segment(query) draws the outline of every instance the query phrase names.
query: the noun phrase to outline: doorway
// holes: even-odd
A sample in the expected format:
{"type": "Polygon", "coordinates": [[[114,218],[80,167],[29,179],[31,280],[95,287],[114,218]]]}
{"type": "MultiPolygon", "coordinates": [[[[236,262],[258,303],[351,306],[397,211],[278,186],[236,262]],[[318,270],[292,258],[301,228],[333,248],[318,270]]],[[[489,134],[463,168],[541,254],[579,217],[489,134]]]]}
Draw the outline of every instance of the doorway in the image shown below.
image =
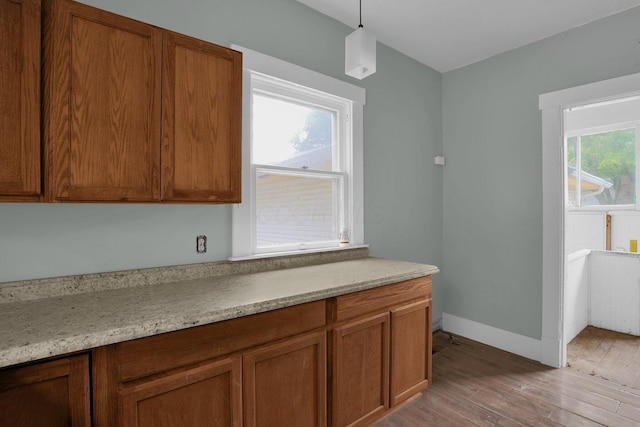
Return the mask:
{"type": "Polygon", "coordinates": [[[565,329],[565,286],[568,282],[568,260],[565,236],[567,217],[565,193],[565,182],[567,178],[564,156],[564,110],[590,104],[605,103],[616,99],[632,97],[640,95],[640,73],[540,95],[539,104],[542,114],[543,207],[543,282],[541,362],[550,366],[559,367],[567,366],[567,343],[565,329]]]}

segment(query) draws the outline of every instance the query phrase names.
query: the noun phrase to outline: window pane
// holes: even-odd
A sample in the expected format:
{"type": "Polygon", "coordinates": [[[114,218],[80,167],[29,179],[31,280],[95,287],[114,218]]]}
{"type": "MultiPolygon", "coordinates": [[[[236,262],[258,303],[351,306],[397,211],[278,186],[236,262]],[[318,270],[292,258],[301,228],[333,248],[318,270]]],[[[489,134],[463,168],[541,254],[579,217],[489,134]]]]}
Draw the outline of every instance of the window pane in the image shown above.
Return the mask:
{"type": "Polygon", "coordinates": [[[581,176],[581,205],[619,205],[635,203],[635,170],[636,166],[635,145],[635,129],[626,129],[581,137],[580,154],[582,171],[581,176]]]}
{"type": "Polygon", "coordinates": [[[264,95],[254,92],[253,101],[253,162],[257,164],[273,165],[304,169],[327,170],[333,170],[334,160],[334,131],[335,113],[264,95]]]}
{"type": "Polygon", "coordinates": [[[265,247],[289,244],[304,243],[336,240],[338,236],[338,197],[341,190],[341,177],[316,177],[294,176],[269,172],[258,172],[256,178],[256,238],[258,247],[265,247]]]}

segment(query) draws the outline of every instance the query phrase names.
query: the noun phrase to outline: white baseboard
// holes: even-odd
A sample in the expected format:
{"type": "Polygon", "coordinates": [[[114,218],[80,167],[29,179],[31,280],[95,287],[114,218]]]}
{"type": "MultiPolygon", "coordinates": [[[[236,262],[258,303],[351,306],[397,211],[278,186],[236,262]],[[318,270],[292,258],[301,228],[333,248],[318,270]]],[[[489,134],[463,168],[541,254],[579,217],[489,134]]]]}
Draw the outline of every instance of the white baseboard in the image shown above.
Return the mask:
{"type": "Polygon", "coordinates": [[[442,329],[447,332],[462,336],[524,357],[533,360],[540,361],[541,357],[541,341],[476,322],[455,316],[447,313],[443,313],[442,324],[442,329]]]}

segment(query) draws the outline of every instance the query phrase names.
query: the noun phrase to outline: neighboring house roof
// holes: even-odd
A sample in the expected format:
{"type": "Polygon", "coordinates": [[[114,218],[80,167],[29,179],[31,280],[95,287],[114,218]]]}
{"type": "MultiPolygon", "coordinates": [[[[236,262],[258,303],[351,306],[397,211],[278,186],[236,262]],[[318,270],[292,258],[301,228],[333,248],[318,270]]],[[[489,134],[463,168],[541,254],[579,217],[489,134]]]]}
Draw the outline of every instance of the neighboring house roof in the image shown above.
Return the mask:
{"type": "MultiPolygon", "coordinates": [[[[581,187],[584,192],[585,190],[592,191],[601,191],[607,188],[611,188],[614,184],[602,178],[592,174],[582,171],[581,172],[581,187]]],[[[568,181],[569,189],[575,189],[576,175],[575,166],[568,166],[568,175],[569,179],[568,181]]]]}
{"type": "MultiPolygon", "coordinates": [[[[281,161],[270,163],[270,165],[292,168],[328,171],[332,170],[332,146],[324,146],[311,150],[305,152],[299,153],[294,156],[281,161]]],[[[262,173],[257,176],[260,180],[261,185],[273,184],[294,179],[296,177],[285,175],[279,175],[270,172],[266,173],[262,173]]]]}

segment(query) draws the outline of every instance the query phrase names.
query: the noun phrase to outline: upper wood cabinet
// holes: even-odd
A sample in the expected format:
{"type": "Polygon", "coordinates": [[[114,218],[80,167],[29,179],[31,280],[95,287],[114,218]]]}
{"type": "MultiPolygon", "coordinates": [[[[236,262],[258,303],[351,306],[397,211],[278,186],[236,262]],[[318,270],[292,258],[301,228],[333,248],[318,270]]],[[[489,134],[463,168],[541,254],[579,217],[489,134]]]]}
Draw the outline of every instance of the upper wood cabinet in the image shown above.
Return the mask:
{"type": "Polygon", "coordinates": [[[162,31],[158,28],[81,4],[65,0],[45,0],[44,53],[44,141],[47,156],[45,181],[48,199],[55,201],[148,201],[159,200],[160,134],[159,120],[161,104],[160,99],[162,31]]]}
{"type": "Polygon", "coordinates": [[[52,201],[123,201],[236,202],[240,200],[241,54],[226,48],[169,32],[153,26],[68,0],[45,0],[44,51],[44,128],[46,199],[52,201]]]}
{"type": "Polygon", "coordinates": [[[241,53],[225,48],[171,32],[164,32],[164,66],[162,99],[163,131],[162,166],[162,200],[171,201],[240,202],[241,149],[241,106],[242,68],[241,53]]]}
{"type": "Polygon", "coordinates": [[[21,201],[38,200],[41,193],[40,154],[40,73],[41,7],[40,0],[0,0],[0,78],[0,201],[21,201]]]}

